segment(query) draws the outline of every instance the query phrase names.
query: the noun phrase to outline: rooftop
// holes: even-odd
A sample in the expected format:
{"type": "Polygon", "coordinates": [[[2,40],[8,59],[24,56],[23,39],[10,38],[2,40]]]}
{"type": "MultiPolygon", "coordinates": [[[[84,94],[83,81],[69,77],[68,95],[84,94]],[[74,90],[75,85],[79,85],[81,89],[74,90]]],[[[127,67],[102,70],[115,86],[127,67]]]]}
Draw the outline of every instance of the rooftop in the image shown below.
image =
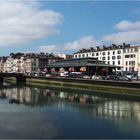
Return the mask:
{"type": "Polygon", "coordinates": [[[102,47],[98,46],[95,47],[97,48],[91,47],[88,49],[86,49],[84,48],[73,54],[81,53],[92,52],[104,51],[109,50],[123,49],[126,48],[131,48],[140,47],[140,46],[130,46],[130,44],[127,44],[123,43],[123,45],[119,45],[113,44],[109,46],[107,46],[103,45],[102,47]]]}
{"type": "Polygon", "coordinates": [[[47,66],[48,68],[55,67],[70,67],[74,66],[75,67],[80,66],[78,67],[85,66],[94,66],[109,67],[119,67],[121,66],[117,66],[106,64],[105,65],[105,61],[101,61],[96,58],[92,58],[88,57],[89,58],[82,58],[72,59],[59,61],[52,63],[47,66]]]}

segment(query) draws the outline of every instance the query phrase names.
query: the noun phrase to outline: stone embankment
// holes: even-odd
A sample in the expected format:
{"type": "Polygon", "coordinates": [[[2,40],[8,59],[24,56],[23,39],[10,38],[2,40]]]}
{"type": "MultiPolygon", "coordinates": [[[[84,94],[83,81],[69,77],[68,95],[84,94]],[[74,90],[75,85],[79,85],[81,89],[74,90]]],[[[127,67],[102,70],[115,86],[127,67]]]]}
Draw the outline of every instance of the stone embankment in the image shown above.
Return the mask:
{"type": "Polygon", "coordinates": [[[27,81],[26,84],[28,85],[45,86],[43,87],[47,86],[56,87],[60,89],[64,89],[65,88],[73,90],[89,91],[92,92],[101,92],[105,94],[111,94],[109,93],[117,94],[122,96],[124,95],[135,96],[139,96],[140,98],[140,82],[124,81],[117,81],[99,80],[84,79],[80,79],[62,78],[48,78],[28,77],[26,81],[27,81]]]}

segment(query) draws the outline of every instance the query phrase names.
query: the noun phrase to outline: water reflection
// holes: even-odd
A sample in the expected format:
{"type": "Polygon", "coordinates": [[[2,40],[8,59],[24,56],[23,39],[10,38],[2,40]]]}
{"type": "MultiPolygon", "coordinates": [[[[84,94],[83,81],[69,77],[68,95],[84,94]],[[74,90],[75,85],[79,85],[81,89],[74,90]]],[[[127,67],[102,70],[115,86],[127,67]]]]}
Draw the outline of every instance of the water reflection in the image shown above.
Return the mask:
{"type": "Polygon", "coordinates": [[[0,98],[3,99],[8,99],[9,104],[22,104],[27,105],[33,107],[38,107],[48,106],[50,107],[54,106],[61,109],[65,109],[67,107],[72,108],[76,111],[87,114],[91,116],[94,116],[103,117],[107,119],[113,118],[122,119],[131,119],[139,121],[140,121],[140,102],[123,100],[104,97],[100,97],[96,95],[83,94],[67,92],[57,91],[46,89],[41,89],[33,87],[14,87],[16,88],[8,89],[4,89],[0,90],[0,98]]]}

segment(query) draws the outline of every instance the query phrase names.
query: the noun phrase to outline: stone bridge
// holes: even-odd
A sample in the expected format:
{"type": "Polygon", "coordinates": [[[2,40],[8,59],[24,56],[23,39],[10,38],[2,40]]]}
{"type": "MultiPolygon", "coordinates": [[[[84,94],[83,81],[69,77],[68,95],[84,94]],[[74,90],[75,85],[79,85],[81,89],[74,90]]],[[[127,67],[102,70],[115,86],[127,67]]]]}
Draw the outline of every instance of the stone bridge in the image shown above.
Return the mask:
{"type": "Polygon", "coordinates": [[[27,82],[26,81],[26,76],[23,75],[25,74],[19,73],[0,73],[0,85],[3,85],[3,79],[9,77],[15,77],[16,79],[16,84],[23,83],[27,82]]]}

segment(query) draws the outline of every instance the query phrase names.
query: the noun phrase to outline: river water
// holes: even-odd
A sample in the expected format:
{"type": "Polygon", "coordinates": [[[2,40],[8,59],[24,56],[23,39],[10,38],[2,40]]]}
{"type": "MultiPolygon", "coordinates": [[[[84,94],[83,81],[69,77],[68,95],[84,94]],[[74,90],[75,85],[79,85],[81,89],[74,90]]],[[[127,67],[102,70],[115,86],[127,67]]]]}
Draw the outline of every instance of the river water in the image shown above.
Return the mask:
{"type": "Polygon", "coordinates": [[[34,139],[51,138],[80,139],[84,138],[85,139],[92,138],[99,139],[97,138],[103,139],[110,138],[115,139],[132,138],[140,138],[140,101],[131,100],[118,98],[119,97],[106,97],[96,93],[87,93],[75,91],[63,91],[55,89],[43,88],[30,87],[26,86],[16,87],[1,89],[0,92],[0,138],[3,139],[7,138],[18,139],[34,139]]]}

